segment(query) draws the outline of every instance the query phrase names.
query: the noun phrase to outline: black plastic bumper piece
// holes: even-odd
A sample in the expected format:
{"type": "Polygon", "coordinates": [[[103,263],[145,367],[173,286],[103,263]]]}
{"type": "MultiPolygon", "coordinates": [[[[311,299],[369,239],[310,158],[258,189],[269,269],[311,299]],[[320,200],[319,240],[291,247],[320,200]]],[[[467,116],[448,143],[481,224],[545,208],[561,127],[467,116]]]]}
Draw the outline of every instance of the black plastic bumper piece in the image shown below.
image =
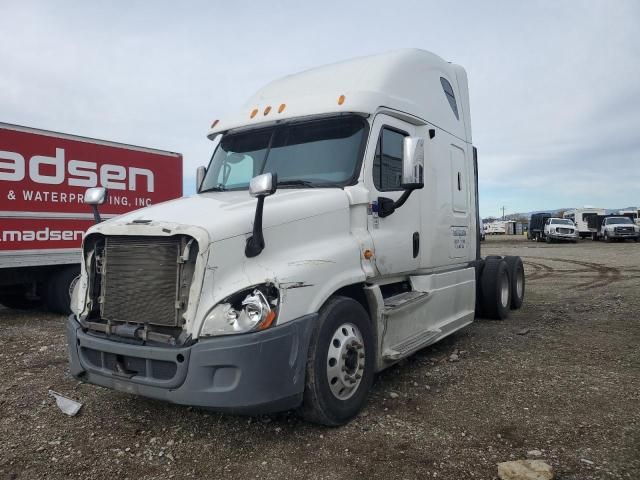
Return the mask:
{"type": "Polygon", "coordinates": [[[318,314],[311,314],[261,332],[202,339],[188,347],[161,347],[134,345],[101,338],[84,332],[73,316],[68,317],[66,329],[71,372],[74,377],[87,382],[120,391],[179,404],[203,407],[235,413],[256,414],[287,410],[300,405],[304,389],[307,354],[312,327],[318,314]]]}

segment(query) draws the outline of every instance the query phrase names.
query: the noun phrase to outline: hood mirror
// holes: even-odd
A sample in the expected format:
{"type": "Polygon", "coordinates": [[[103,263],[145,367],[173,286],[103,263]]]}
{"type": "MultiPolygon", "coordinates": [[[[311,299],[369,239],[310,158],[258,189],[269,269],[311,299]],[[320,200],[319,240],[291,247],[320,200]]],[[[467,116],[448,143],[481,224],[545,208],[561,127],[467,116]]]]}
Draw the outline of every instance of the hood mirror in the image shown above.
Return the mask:
{"type": "Polygon", "coordinates": [[[245,249],[245,255],[250,258],[259,255],[265,247],[262,225],[264,200],[267,196],[272,195],[277,190],[277,174],[273,173],[265,173],[252,178],[250,182],[249,189],[250,196],[257,197],[257,203],[254,220],[252,236],[247,239],[245,249]]]}
{"type": "Polygon", "coordinates": [[[265,173],[252,178],[250,182],[249,188],[249,192],[251,196],[256,197],[263,197],[268,196],[276,192],[277,184],[277,175],[270,173],[265,173]]]}
{"type": "Polygon", "coordinates": [[[196,172],[196,192],[199,192],[200,189],[204,180],[204,178],[206,174],[206,168],[203,166],[198,166],[196,172]]]}
{"type": "Polygon", "coordinates": [[[90,205],[92,209],[94,217],[95,222],[99,223],[102,221],[98,210],[98,206],[104,203],[107,199],[108,193],[107,189],[103,187],[95,187],[86,189],[84,196],[84,203],[90,205]]]}

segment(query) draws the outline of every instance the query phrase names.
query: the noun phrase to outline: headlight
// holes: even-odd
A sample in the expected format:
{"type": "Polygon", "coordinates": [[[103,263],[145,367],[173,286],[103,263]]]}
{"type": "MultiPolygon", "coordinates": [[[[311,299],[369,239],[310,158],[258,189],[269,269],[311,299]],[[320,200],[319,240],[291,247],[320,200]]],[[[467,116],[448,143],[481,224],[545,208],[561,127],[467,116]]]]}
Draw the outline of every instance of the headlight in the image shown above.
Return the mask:
{"type": "Polygon", "coordinates": [[[278,291],[273,285],[260,285],[234,294],[226,298],[216,305],[208,314],[202,326],[200,333],[200,337],[234,334],[267,329],[275,324],[279,303],[278,291]]]}

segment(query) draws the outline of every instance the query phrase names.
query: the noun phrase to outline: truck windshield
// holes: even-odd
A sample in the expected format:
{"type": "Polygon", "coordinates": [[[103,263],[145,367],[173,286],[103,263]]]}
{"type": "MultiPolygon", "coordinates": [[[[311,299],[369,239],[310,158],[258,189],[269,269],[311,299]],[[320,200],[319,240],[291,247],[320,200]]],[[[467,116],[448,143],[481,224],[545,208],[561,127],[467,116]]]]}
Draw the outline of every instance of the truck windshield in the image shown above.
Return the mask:
{"type": "Polygon", "coordinates": [[[572,225],[573,225],[573,222],[571,220],[565,219],[552,219],[550,223],[553,224],[572,225]]]}
{"type": "Polygon", "coordinates": [[[354,115],[285,123],[271,127],[235,133],[225,134],[215,150],[201,188],[200,192],[212,191],[247,190],[252,177],[263,173],[269,172],[278,174],[278,186],[286,188],[339,187],[353,183],[357,175],[357,170],[362,156],[367,124],[364,118],[354,115]]]}
{"type": "Polygon", "coordinates": [[[632,222],[630,218],[626,217],[618,217],[614,218],[610,218],[607,220],[607,224],[631,224],[632,222]]]}

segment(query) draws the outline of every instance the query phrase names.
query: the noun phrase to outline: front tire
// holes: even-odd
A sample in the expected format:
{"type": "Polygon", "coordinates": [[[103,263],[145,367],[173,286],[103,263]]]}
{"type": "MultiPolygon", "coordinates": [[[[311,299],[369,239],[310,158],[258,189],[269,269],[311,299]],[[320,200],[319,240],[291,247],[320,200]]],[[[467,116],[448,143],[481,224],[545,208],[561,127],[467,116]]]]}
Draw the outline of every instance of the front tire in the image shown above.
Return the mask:
{"type": "Polygon", "coordinates": [[[611,241],[611,240],[607,232],[605,230],[604,236],[604,240],[606,243],[610,243],[611,241]]]}
{"type": "Polygon", "coordinates": [[[330,298],[321,309],[311,339],[308,355],[303,403],[300,412],[306,421],[329,426],[343,425],[356,416],[365,403],[374,378],[375,344],[369,316],[361,304],[351,298],[338,296],[330,298]]]}

